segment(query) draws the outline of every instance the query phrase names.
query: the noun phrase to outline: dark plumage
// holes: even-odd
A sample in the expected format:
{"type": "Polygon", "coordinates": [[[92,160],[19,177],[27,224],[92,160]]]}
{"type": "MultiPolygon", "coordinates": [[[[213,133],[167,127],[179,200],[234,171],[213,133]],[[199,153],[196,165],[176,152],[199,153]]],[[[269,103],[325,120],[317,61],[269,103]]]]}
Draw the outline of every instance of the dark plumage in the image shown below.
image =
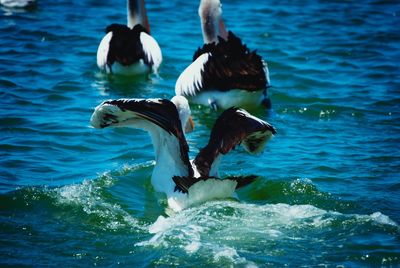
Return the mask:
{"type": "Polygon", "coordinates": [[[212,130],[208,144],[201,150],[194,160],[194,163],[201,176],[208,176],[212,165],[216,158],[221,154],[225,155],[241,142],[252,144],[253,148],[246,148],[251,152],[255,152],[259,147],[264,145],[266,141],[270,138],[270,133],[273,135],[277,133],[274,127],[266,122],[252,116],[243,110],[233,107],[232,108],[225,110],[218,118],[212,130]],[[255,134],[260,134],[254,139],[255,134]]]}
{"type": "Polygon", "coordinates": [[[226,91],[237,88],[249,91],[258,91],[267,88],[268,83],[264,68],[264,63],[261,57],[255,51],[251,51],[242,43],[243,42],[230,31],[229,31],[227,40],[226,40],[218,36],[218,43],[205,44],[194,53],[193,60],[194,61],[201,55],[205,53],[211,53],[211,56],[205,64],[202,74],[202,82],[203,80],[202,90],[217,89],[220,91],[226,91]]]}
{"type": "MultiPolygon", "coordinates": [[[[217,180],[222,180],[219,178],[213,177],[201,177],[197,178],[191,177],[184,177],[174,176],[172,179],[176,185],[175,189],[184,193],[188,193],[189,188],[196,183],[200,181],[205,181],[211,179],[217,180]]],[[[254,182],[257,177],[258,176],[252,175],[248,175],[250,176],[240,176],[226,177],[222,179],[223,180],[229,180],[237,182],[235,189],[238,189],[243,187],[253,182],[254,182]]]]}
{"type": "Polygon", "coordinates": [[[125,25],[119,24],[110,24],[106,29],[106,33],[112,32],[112,37],[109,44],[109,51],[107,57],[107,64],[111,70],[112,63],[117,62],[124,66],[127,66],[137,62],[141,59],[147,64],[151,65],[153,63],[148,61],[145,55],[142,44],[140,40],[140,36],[141,32],[147,33],[146,29],[142,25],[138,24],[131,29],[125,25]]]}

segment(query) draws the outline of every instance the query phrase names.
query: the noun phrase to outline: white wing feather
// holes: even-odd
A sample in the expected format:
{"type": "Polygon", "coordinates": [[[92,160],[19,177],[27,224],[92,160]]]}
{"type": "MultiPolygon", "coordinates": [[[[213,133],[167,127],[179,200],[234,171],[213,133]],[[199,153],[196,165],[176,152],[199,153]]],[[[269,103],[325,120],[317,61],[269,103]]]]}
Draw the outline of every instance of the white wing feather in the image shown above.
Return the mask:
{"type": "Polygon", "coordinates": [[[268,65],[264,60],[262,61],[263,65],[266,78],[267,86],[271,85],[270,84],[270,79],[268,65]]]}
{"type": "Polygon", "coordinates": [[[201,55],[191,64],[182,72],[177,81],[175,87],[175,94],[179,96],[192,96],[196,95],[196,92],[202,89],[202,72],[206,63],[211,55],[210,53],[205,53],[201,55]]]}
{"type": "Polygon", "coordinates": [[[153,37],[148,34],[144,32],[141,32],[140,36],[140,40],[142,44],[143,49],[148,62],[152,62],[153,64],[153,71],[156,73],[162,61],[162,53],[160,48],[157,42],[153,37]]]}
{"type": "Polygon", "coordinates": [[[134,112],[129,110],[121,110],[118,106],[110,104],[104,102],[96,107],[91,117],[90,123],[92,127],[97,128],[103,128],[109,126],[118,127],[129,126],[141,129],[148,131],[150,127],[154,127],[154,124],[150,123],[149,121],[144,119],[134,112]]]}
{"type": "Polygon", "coordinates": [[[109,44],[111,40],[112,36],[112,32],[109,32],[104,36],[99,45],[97,52],[97,64],[100,69],[105,71],[107,68],[107,58],[109,50],[109,44]]]}

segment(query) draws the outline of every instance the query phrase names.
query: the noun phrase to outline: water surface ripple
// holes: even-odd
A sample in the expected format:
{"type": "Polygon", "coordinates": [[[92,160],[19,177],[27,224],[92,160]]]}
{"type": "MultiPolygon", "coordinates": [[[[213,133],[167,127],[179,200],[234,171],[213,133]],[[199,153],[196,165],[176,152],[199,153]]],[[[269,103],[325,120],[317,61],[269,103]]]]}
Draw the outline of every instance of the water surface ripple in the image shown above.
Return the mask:
{"type": "MultiPolygon", "coordinates": [[[[270,91],[272,110],[256,109],[251,112],[275,125],[279,132],[260,156],[246,155],[240,147],[227,156],[221,166],[222,175],[256,174],[261,177],[253,184],[239,191],[237,200],[217,200],[171,215],[166,214],[166,196],[155,192],[149,180],[154,166],[153,151],[148,135],[138,130],[122,129],[107,129],[100,131],[89,128],[89,119],[94,107],[105,99],[128,97],[173,97],[176,78],[191,60],[193,52],[202,42],[197,10],[199,1],[146,1],[152,33],[162,48],[164,59],[159,74],[141,81],[103,76],[95,64],[97,47],[109,23],[126,23],[125,1],[63,1],[39,0],[36,8],[27,10],[0,8],[0,265],[15,266],[176,266],[307,266],[319,265],[353,267],[400,266],[400,108],[400,37],[399,26],[400,6],[394,1],[375,0],[359,1],[255,1],[223,1],[225,24],[268,61],[272,85],[270,91]]],[[[192,106],[196,130],[188,136],[192,158],[207,141],[210,129],[217,115],[205,107],[192,106]]]]}

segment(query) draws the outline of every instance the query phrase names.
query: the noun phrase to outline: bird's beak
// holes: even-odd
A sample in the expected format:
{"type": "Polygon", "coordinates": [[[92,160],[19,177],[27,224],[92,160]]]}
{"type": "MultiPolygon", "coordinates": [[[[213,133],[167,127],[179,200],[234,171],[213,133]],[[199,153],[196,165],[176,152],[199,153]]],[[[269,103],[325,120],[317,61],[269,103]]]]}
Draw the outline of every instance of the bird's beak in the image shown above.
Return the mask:
{"type": "Polygon", "coordinates": [[[191,116],[190,116],[185,126],[185,133],[189,133],[193,131],[195,126],[194,122],[191,116]]]}

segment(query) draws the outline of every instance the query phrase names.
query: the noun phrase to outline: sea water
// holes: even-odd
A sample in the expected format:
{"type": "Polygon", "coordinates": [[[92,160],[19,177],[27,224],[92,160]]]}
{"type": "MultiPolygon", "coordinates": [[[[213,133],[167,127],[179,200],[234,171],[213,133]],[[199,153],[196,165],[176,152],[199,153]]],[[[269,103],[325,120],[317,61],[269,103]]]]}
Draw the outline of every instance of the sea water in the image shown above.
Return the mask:
{"type": "MultiPolygon", "coordinates": [[[[276,126],[277,134],[268,144],[264,152],[256,156],[248,155],[240,146],[223,158],[220,175],[258,175],[256,182],[238,191],[237,199],[219,200],[205,203],[174,214],[167,213],[166,196],[153,190],[150,179],[154,164],[154,153],[148,133],[138,130],[121,128],[97,130],[88,127],[95,106],[108,98],[172,98],[177,77],[191,61],[193,53],[203,42],[197,12],[199,1],[146,1],[151,30],[162,50],[164,60],[158,74],[145,79],[125,79],[101,74],[96,65],[96,52],[106,26],[112,23],[126,23],[125,1],[61,0],[38,0],[36,7],[25,10],[0,8],[0,266],[63,266],[67,267],[106,266],[150,267],[155,266],[190,266],[243,267],[288,266],[395,267],[400,265],[400,67],[400,5],[395,1],[275,1],[223,1],[223,16],[227,27],[243,40],[251,50],[256,50],[269,65],[272,88],[268,89],[273,109],[256,108],[252,113],[276,126]]],[[[197,129],[187,136],[192,158],[207,143],[210,131],[219,113],[193,104],[192,113],[197,129]]]]}

